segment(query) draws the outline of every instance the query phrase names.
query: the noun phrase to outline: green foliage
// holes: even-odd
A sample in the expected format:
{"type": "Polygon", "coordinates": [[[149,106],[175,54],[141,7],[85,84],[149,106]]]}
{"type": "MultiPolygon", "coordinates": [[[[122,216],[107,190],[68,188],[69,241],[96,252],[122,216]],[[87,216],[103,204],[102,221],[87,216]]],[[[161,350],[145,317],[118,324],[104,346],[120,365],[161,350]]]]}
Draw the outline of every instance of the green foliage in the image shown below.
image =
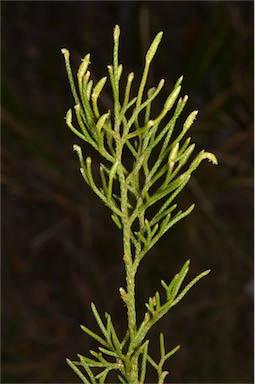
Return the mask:
{"type": "Polygon", "coordinates": [[[160,281],[166,293],[163,300],[158,292],[145,303],[146,309],[142,323],[137,325],[135,298],[135,279],[138,267],[142,259],[161,237],[175,224],[193,210],[194,203],[184,211],[180,210],[176,212],[177,204],[173,202],[188,182],[193,172],[204,158],[217,165],[217,159],[213,154],[203,151],[199,152],[188,165],[188,161],[196,146],[190,143],[190,137],[183,141],[184,136],[194,122],[198,111],[193,111],[187,118],[180,132],[172,139],[176,123],[188,100],[187,96],[178,99],[181,89],[182,75],[177,81],[171,93],[166,99],[162,110],[157,116],[153,115],[152,104],[164,86],[163,79],[144,96],[150,65],[163,35],[162,31],[158,33],[147,52],[142,77],[136,97],[131,98],[131,88],[135,73],[130,73],[127,78],[124,94],[120,96],[120,80],[123,70],[118,58],[120,29],[117,24],[114,29],[113,65],[108,65],[108,73],[113,95],[113,110],[101,114],[97,103],[108,77],[103,77],[95,86],[90,78],[88,67],[90,63],[90,54],[86,55],[77,72],[77,88],[73,77],[69,59],[69,51],[62,48],[68,77],[75,102],[74,111],[80,129],[75,128],[73,124],[73,114],[70,108],[66,115],[66,123],[73,132],[100,153],[102,159],[99,170],[101,181],[99,186],[95,181],[92,170],[92,160],[89,156],[84,160],[82,150],[78,145],[73,145],[79,159],[81,173],[85,181],[108,207],[112,212],[112,219],[123,235],[123,257],[126,273],[126,289],[121,287],[119,291],[127,309],[127,317],[128,325],[126,334],[122,340],[117,335],[110,315],[106,312],[104,320],[100,316],[95,306],[92,302],[92,311],[101,332],[101,336],[82,326],[82,330],[99,343],[98,351],[90,351],[92,359],[79,355],[79,362],[67,361],[84,383],[104,383],[110,371],[117,371],[120,383],[139,384],[145,383],[147,363],[151,364],[156,370],[158,377],[158,383],[163,383],[168,372],[163,370],[164,362],[178,350],[179,345],[166,354],[163,334],[160,335],[160,359],[157,364],[148,354],[149,340],[145,338],[151,327],[175,305],[179,302],[195,283],[211,271],[202,272],[180,291],[183,282],[189,270],[189,260],[168,284],[160,281]]]}

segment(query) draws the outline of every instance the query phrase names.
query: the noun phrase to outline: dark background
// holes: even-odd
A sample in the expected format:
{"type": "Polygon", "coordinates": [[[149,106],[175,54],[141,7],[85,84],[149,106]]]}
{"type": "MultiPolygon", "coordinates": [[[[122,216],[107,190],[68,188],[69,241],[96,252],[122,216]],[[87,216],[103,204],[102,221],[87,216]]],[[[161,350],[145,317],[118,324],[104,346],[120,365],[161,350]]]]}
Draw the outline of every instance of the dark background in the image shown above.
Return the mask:
{"type": "MultiPolygon", "coordinates": [[[[107,310],[111,314],[119,334],[123,334],[126,324],[125,312],[117,290],[124,282],[120,233],[111,220],[108,210],[82,181],[76,155],[72,150],[72,144],[81,142],[66,127],[63,116],[73,103],[60,49],[69,48],[74,71],[86,53],[90,52],[92,77],[96,80],[108,73],[106,66],[112,62],[112,29],[117,22],[121,27],[120,60],[124,65],[124,75],[135,70],[137,80],[141,72],[144,54],[156,33],[163,29],[164,36],[153,64],[150,79],[151,84],[157,84],[162,77],[167,80],[162,102],[180,75],[185,74],[182,94],[190,97],[184,115],[197,108],[200,114],[190,132],[198,149],[213,151],[219,159],[218,168],[204,161],[196,172],[191,183],[179,197],[184,208],[195,201],[195,211],[169,231],[145,259],[138,276],[137,298],[139,316],[143,313],[145,300],[159,288],[161,278],[169,281],[187,259],[191,259],[190,279],[204,269],[212,268],[211,274],[199,283],[151,332],[151,353],[158,356],[158,332],[164,330],[168,350],[181,343],[181,350],[166,363],[170,382],[201,383],[253,383],[253,1],[189,1],[71,2],[2,1],[2,281],[2,383],[67,383],[80,381],[65,362],[66,356],[74,360],[77,353],[88,355],[88,351],[97,345],[79,329],[79,323],[97,329],[89,307],[93,300],[102,313],[107,310]]],[[[107,91],[100,101],[106,106],[111,95],[107,91]]],[[[84,153],[96,157],[88,146],[82,144],[84,153]]],[[[156,381],[151,372],[148,381],[156,381]]]]}

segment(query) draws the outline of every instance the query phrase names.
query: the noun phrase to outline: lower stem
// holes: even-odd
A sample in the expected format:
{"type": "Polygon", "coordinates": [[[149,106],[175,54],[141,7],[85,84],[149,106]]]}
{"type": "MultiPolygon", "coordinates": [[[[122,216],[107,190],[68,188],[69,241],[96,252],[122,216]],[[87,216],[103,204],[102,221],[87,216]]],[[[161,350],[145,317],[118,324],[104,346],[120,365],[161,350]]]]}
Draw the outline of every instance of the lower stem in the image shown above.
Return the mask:
{"type": "MultiPolygon", "coordinates": [[[[125,371],[125,376],[129,384],[138,384],[138,358],[134,355],[134,351],[132,347],[134,338],[135,338],[137,330],[135,297],[135,285],[136,267],[133,261],[132,255],[131,238],[132,234],[131,223],[128,210],[128,187],[122,168],[119,171],[120,188],[121,192],[121,208],[123,215],[122,221],[123,227],[123,249],[124,253],[123,260],[125,264],[126,278],[126,296],[125,301],[127,308],[129,343],[129,347],[126,356],[125,371]]],[[[118,141],[118,155],[117,159],[121,162],[122,146],[122,142],[118,141]]]]}
{"type": "MultiPolygon", "coordinates": [[[[127,311],[128,323],[129,339],[129,346],[131,346],[137,331],[136,316],[135,293],[135,281],[136,269],[134,268],[132,256],[131,252],[130,229],[129,225],[127,225],[126,228],[123,228],[124,254],[123,261],[124,259],[126,274],[126,289],[127,295],[126,299],[127,311]]],[[[133,350],[129,348],[127,352],[126,359],[126,378],[129,384],[138,384],[138,361],[137,357],[133,355],[133,350]]]]}
{"type": "Polygon", "coordinates": [[[125,254],[124,257],[125,264],[126,268],[126,273],[127,295],[127,300],[128,322],[128,326],[130,338],[130,341],[132,341],[136,332],[136,318],[135,297],[135,275],[133,272],[133,267],[132,256],[130,255],[125,254]]]}

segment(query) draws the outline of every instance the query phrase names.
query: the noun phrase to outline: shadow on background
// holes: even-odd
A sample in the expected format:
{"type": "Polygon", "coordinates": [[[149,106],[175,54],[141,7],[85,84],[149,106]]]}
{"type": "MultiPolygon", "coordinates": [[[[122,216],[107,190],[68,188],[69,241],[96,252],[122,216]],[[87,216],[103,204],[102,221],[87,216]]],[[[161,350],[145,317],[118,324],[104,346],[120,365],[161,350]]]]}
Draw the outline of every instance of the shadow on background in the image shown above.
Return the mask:
{"type": "MultiPolygon", "coordinates": [[[[151,333],[151,350],[158,354],[158,332],[164,330],[168,350],[181,343],[181,349],[166,365],[170,382],[223,383],[242,383],[253,382],[253,118],[253,3],[244,1],[166,2],[70,2],[12,2],[2,1],[2,379],[2,383],[77,382],[77,378],[65,363],[66,356],[74,360],[77,353],[85,354],[96,345],[78,328],[81,323],[96,330],[89,303],[94,300],[100,310],[110,312],[121,336],[126,325],[124,308],[118,294],[118,288],[124,285],[120,232],[114,227],[107,209],[82,181],[76,156],[71,146],[79,141],[67,128],[64,121],[65,112],[73,103],[60,49],[64,47],[70,49],[73,68],[77,68],[82,57],[90,51],[92,76],[96,81],[107,73],[106,66],[112,62],[112,29],[117,22],[121,26],[120,61],[124,64],[125,74],[134,70],[138,80],[147,48],[158,31],[163,30],[164,36],[153,65],[150,77],[151,85],[163,77],[167,80],[163,101],[178,77],[185,74],[182,95],[187,93],[190,97],[185,114],[197,108],[200,114],[190,133],[198,149],[213,151],[219,159],[218,168],[204,162],[179,200],[184,208],[194,201],[197,207],[193,213],[170,231],[145,260],[138,277],[138,312],[141,319],[145,300],[159,288],[160,278],[169,281],[187,259],[191,259],[191,277],[210,267],[212,273],[189,293],[187,297],[163,319],[151,333]]],[[[110,95],[107,91],[101,101],[104,108],[108,108],[110,95]]],[[[96,154],[83,143],[83,151],[97,160],[96,154]]],[[[156,381],[151,372],[148,381],[156,381]]]]}

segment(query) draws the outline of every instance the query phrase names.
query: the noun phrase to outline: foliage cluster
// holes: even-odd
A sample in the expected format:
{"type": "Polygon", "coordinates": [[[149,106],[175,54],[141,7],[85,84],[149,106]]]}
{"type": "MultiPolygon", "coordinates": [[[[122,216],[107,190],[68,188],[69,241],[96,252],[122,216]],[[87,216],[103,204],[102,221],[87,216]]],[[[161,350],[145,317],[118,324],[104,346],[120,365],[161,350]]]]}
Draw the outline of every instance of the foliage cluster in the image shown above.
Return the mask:
{"type": "Polygon", "coordinates": [[[100,316],[95,304],[91,305],[94,316],[102,334],[99,335],[82,325],[82,330],[100,343],[98,351],[90,351],[92,359],[78,354],[79,362],[67,361],[84,383],[104,383],[110,371],[118,371],[118,378],[122,383],[137,384],[145,384],[147,363],[156,369],[159,384],[164,382],[168,372],[163,369],[164,362],[179,349],[178,345],[169,352],[165,351],[164,336],[160,333],[160,359],[157,363],[149,354],[149,340],[147,334],[154,324],[182,299],[194,284],[211,271],[203,271],[181,290],[182,284],[189,270],[189,259],[170,282],[160,281],[165,292],[164,299],[158,291],[147,301],[143,321],[139,325],[137,321],[135,291],[136,275],[140,263],[148,252],[169,229],[193,210],[194,203],[184,211],[180,210],[176,212],[177,205],[174,201],[187,184],[193,172],[204,158],[217,165],[217,160],[214,154],[202,150],[189,162],[195,147],[190,138],[183,139],[196,118],[198,111],[193,111],[186,119],[180,132],[173,137],[175,125],[188,100],[188,96],[179,97],[183,75],[178,79],[172,91],[166,100],[161,111],[157,116],[153,116],[153,102],[164,86],[164,79],[160,80],[157,86],[149,89],[145,96],[146,86],[150,66],[163,35],[160,31],[154,39],[146,54],[143,73],[136,97],[132,97],[131,88],[135,73],[128,74],[123,97],[120,93],[120,81],[123,70],[118,58],[120,29],[117,24],[114,29],[113,65],[108,66],[108,74],[113,96],[113,110],[101,114],[98,102],[107,80],[105,76],[94,85],[88,69],[90,62],[90,54],[85,56],[77,72],[77,87],[74,80],[69,59],[70,55],[68,49],[62,49],[70,85],[75,102],[74,111],[80,129],[74,128],[71,108],[66,115],[66,124],[75,134],[93,147],[102,157],[99,170],[100,186],[94,177],[91,156],[84,159],[81,146],[73,145],[79,159],[81,173],[85,181],[111,211],[113,221],[122,232],[123,240],[123,258],[126,274],[126,288],[121,287],[119,291],[127,310],[127,330],[122,340],[118,337],[110,315],[106,312],[104,320],[100,316]]]}

